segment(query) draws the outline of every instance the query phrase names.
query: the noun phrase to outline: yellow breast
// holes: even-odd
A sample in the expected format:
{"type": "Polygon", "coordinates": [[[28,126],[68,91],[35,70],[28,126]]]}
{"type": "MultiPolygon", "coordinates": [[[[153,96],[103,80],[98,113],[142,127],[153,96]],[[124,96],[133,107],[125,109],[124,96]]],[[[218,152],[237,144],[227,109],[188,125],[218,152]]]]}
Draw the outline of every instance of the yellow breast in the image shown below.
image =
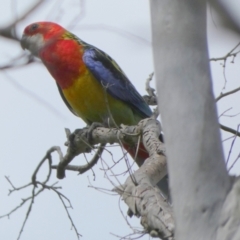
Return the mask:
{"type": "Polygon", "coordinates": [[[122,123],[131,125],[136,123],[139,119],[135,119],[131,108],[129,107],[123,102],[110,96],[104,89],[104,88],[94,77],[88,70],[81,77],[74,81],[72,85],[66,89],[63,90],[63,93],[66,99],[79,117],[81,117],[85,122],[89,124],[93,122],[98,122],[106,124],[111,122],[109,112],[110,111],[112,116],[117,124],[118,126],[122,123]]]}

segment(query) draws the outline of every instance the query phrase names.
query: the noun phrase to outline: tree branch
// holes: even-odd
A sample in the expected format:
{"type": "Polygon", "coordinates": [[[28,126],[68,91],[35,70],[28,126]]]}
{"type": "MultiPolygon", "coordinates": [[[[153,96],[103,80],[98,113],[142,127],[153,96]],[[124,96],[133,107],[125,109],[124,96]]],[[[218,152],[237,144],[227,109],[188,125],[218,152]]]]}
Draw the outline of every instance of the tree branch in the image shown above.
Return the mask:
{"type": "MultiPolygon", "coordinates": [[[[149,122],[154,119],[149,118],[142,121],[136,126],[129,126],[121,125],[121,129],[115,128],[109,128],[99,127],[95,128],[92,132],[91,141],[89,141],[88,134],[89,133],[88,128],[80,129],[75,130],[73,133],[68,136],[68,140],[67,144],[68,148],[66,153],[64,157],[60,161],[59,165],[52,168],[57,168],[57,176],[60,180],[65,177],[65,170],[67,166],[69,168],[67,169],[76,170],[76,166],[72,167],[72,166],[69,167],[68,164],[72,161],[74,157],[82,153],[88,153],[94,149],[94,145],[101,144],[125,143],[129,145],[136,145],[138,142],[139,136],[143,130],[142,127],[142,122],[146,121],[149,122]]],[[[90,163],[94,165],[96,163],[90,163]]],[[[160,128],[160,122],[159,125],[160,128]]]]}
{"type": "Polygon", "coordinates": [[[51,168],[52,162],[52,158],[51,154],[56,151],[57,152],[58,152],[60,158],[62,158],[62,153],[60,148],[58,147],[51,147],[46,153],[42,160],[39,163],[34,172],[32,176],[31,182],[20,187],[15,187],[13,183],[11,182],[9,177],[6,177],[7,181],[8,181],[12,188],[12,189],[9,190],[9,195],[14,192],[22,190],[32,186],[32,188],[31,195],[26,198],[22,198],[22,199],[21,203],[7,213],[3,215],[0,216],[0,219],[6,217],[8,217],[14,213],[18,210],[24,205],[28,202],[30,202],[24,219],[20,230],[17,239],[18,240],[21,238],[23,231],[31,213],[33,206],[35,198],[41,194],[45,190],[51,190],[56,193],[61,201],[77,237],[79,239],[81,235],[78,231],[76,226],[73,221],[68,210],[70,206],[72,209],[71,201],[63,194],[58,190],[58,189],[62,188],[60,186],[56,186],[56,183],[55,183],[48,185],[50,178],[52,170],[51,168]],[[48,164],[48,173],[44,181],[38,181],[37,179],[37,175],[40,170],[42,166],[47,160],[48,164]],[[68,207],[65,201],[66,201],[69,205],[68,207]],[[37,188],[40,187],[40,189],[37,188]]]}
{"type": "Polygon", "coordinates": [[[167,173],[166,163],[165,146],[157,139],[160,133],[160,129],[157,121],[152,120],[150,123],[142,122],[143,126],[143,142],[145,147],[148,151],[150,156],[138,170],[134,172],[133,176],[129,176],[123,186],[119,186],[113,190],[118,192],[129,207],[128,214],[130,216],[135,215],[141,217],[141,223],[146,231],[153,237],[158,237],[162,239],[173,239],[174,231],[174,223],[172,209],[169,203],[161,193],[156,185],[167,173]],[[134,179],[134,182],[131,180],[134,179]]]}
{"type": "Polygon", "coordinates": [[[228,58],[234,56],[232,57],[236,57],[236,56],[240,51],[234,52],[240,45],[240,41],[233,49],[224,56],[223,57],[215,58],[210,58],[209,62],[210,61],[222,61],[220,60],[226,61],[227,59],[228,58]]]}
{"type": "Polygon", "coordinates": [[[238,131],[228,127],[224,125],[220,124],[220,128],[225,131],[232,133],[237,136],[240,137],[240,132],[238,132],[238,131]]]}
{"type": "Polygon", "coordinates": [[[220,99],[229,95],[237,92],[240,91],[240,87],[237,88],[225,93],[221,93],[215,100],[216,102],[220,100],[220,99]]]}
{"type": "Polygon", "coordinates": [[[159,136],[161,132],[161,126],[159,122],[153,118],[141,120],[137,126],[126,126],[122,125],[120,129],[110,128],[98,127],[92,131],[91,143],[86,136],[87,136],[88,128],[75,130],[73,134],[68,134],[67,151],[65,155],[61,160],[58,166],[52,166],[52,168],[57,168],[57,174],[58,178],[63,178],[65,175],[65,170],[79,171],[81,174],[91,168],[96,162],[98,158],[97,156],[102,153],[105,144],[122,143],[132,144],[136,145],[141,133],[143,143],[149,154],[149,158],[144,163],[134,174],[129,176],[124,185],[113,189],[120,194],[130,209],[128,213],[130,216],[134,215],[143,217],[142,218],[141,222],[146,232],[147,232],[152,236],[157,236],[163,239],[173,239],[174,224],[171,207],[156,185],[167,173],[167,165],[164,144],[159,141],[159,136]],[[76,166],[68,165],[74,157],[82,153],[91,151],[95,145],[101,143],[101,146],[95,155],[92,161],[83,166],[76,166]]]}
{"type": "Polygon", "coordinates": [[[238,178],[233,177],[231,178],[232,182],[232,187],[230,191],[226,197],[225,201],[222,207],[221,215],[219,217],[219,226],[217,229],[216,234],[217,232],[216,237],[215,239],[219,240],[234,239],[239,239],[240,234],[240,230],[239,226],[240,222],[239,205],[240,193],[239,195],[240,184],[240,180],[239,176],[238,178]]]}
{"type": "Polygon", "coordinates": [[[35,4],[30,7],[29,8],[28,10],[23,13],[20,17],[6,27],[0,29],[0,35],[6,38],[13,39],[11,40],[19,41],[19,39],[16,35],[15,30],[16,24],[23,20],[28,16],[41,5],[44,1],[42,0],[38,0],[35,4]]]}

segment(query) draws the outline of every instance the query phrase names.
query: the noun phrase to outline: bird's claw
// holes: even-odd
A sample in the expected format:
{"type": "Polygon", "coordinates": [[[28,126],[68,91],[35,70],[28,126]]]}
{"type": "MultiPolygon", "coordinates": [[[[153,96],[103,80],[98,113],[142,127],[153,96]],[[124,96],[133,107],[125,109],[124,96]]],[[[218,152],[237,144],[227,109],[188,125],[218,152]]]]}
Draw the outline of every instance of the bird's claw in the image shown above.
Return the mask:
{"type": "Polygon", "coordinates": [[[105,126],[101,123],[97,122],[93,122],[88,128],[86,137],[89,143],[93,142],[92,141],[92,134],[93,130],[94,130],[98,127],[103,127],[105,126]]]}

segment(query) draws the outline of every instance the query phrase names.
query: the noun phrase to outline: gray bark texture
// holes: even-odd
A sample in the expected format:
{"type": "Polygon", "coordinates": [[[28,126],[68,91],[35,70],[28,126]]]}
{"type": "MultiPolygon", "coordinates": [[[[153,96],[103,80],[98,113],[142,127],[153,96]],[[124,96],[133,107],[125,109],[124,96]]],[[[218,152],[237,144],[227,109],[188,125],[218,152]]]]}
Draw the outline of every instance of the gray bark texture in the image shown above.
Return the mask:
{"type": "Polygon", "coordinates": [[[168,163],[168,170],[170,177],[170,185],[176,229],[175,236],[178,240],[216,239],[219,222],[224,202],[231,187],[231,181],[225,166],[215,103],[213,96],[206,35],[206,1],[202,0],[151,0],[152,35],[154,63],[157,82],[158,101],[165,135],[168,163]]]}

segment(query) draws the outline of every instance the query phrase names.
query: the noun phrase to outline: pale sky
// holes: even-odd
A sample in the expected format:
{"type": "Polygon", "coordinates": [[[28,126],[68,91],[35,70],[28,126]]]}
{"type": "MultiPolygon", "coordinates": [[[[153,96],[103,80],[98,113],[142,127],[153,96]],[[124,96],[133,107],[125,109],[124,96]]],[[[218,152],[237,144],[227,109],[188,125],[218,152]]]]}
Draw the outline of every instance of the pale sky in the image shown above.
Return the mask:
{"type": "MultiPolygon", "coordinates": [[[[74,116],[66,107],[59,96],[55,82],[41,63],[35,63],[28,66],[0,72],[1,93],[0,98],[1,121],[0,128],[1,135],[0,142],[0,156],[1,160],[0,181],[1,202],[0,207],[0,215],[7,213],[21,202],[21,199],[31,195],[31,188],[8,195],[9,184],[3,176],[9,176],[12,182],[18,187],[28,183],[35,168],[50,147],[57,145],[65,151],[64,143],[66,140],[64,128],[77,129],[85,126],[82,120],[74,116]]],[[[107,0],[94,0],[88,1],[80,8],[79,0],[57,1],[52,0],[45,3],[35,12],[17,26],[17,33],[20,37],[25,26],[36,21],[54,21],[68,28],[83,40],[103,50],[115,59],[141,94],[145,94],[145,81],[150,73],[154,72],[152,59],[150,17],[148,0],[123,0],[119,1],[107,0]],[[76,18],[80,12],[82,17],[76,18]]],[[[104,175],[103,167],[100,162],[93,168],[96,175],[95,181],[91,171],[81,175],[71,172],[67,172],[67,177],[58,183],[64,189],[60,190],[71,200],[74,210],[69,210],[79,232],[86,240],[102,239],[107,240],[116,239],[112,233],[122,237],[132,232],[122,215],[126,216],[127,208],[123,201],[119,201],[119,196],[108,195],[88,186],[91,185],[109,190],[114,187],[104,175]]],[[[36,198],[32,211],[21,238],[23,240],[77,239],[59,199],[53,192],[47,191],[36,198]]],[[[221,57],[231,50],[239,41],[235,35],[222,29],[214,20],[214,16],[210,16],[208,22],[209,52],[211,57],[221,57]]],[[[9,218],[0,219],[0,239],[16,240],[25,216],[28,203],[9,218]]],[[[30,1],[8,1],[0,0],[0,28],[4,27],[25,9],[30,1]]],[[[23,50],[13,41],[0,38],[0,65],[6,64],[11,59],[21,54],[23,50]]],[[[227,85],[225,92],[240,86],[239,56],[237,56],[233,65],[228,61],[226,71],[227,85]]],[[[226,114],[234,115],[240,112],[239,102],[240,92],[228,98],[219,101],[218,110],[218,115],[231,108],[226,114]]],[[[223,68],[221,62],[211,63],[214,89],[215,95],[218,96],[224,84],[223,68]]],[[[240,116],[232,117],[221,117],[221,123],[236,129],[240,121],[240,116]]],[[[239,139],[236,139],[235,146],[231,154],[230,161],[234,161],[239,153],[239,139]]],[[[118,160],[123,152],[118,148],[108,148],[113,154],[113,159],[118,160]]],[[[125,171],[126,167],[124,161],[114,168],[114,173],[119,174],[125,171]]],[[[128,221],[134,227],[141,229],[139,222],[141,220],[134,217],[128,221]]],[[[80,165],[87,162],[82,154],[74,160],[74,164],[80,165]]],[[[112,156],[106,152],[103,157],[107,164],[112,165],[112,156]]],[[[224,148],[226,159],[232,140],[224,142],[224,148]]],[[[240,160],[235,166],[232,173],[240,174],[240,160]]],[[[50,184],[59,181],[53,172],[50,184]]],[[[122,184],[128,175],[120,175],[118,179],[122,184]]],[[[39,174],[44,178],[46,174],[46,167],[39,174]]],[[[231,134],[223,133],[221,139],[226,139],[231,134]]],[[[112,181],[117,185],[117,180],[111,177],[112,181]]],[[[59,161],[55,154],[54,163],[59,161]]],[[[141,239],[149,239],[149,236],[145,236],[141,239]]]]}

